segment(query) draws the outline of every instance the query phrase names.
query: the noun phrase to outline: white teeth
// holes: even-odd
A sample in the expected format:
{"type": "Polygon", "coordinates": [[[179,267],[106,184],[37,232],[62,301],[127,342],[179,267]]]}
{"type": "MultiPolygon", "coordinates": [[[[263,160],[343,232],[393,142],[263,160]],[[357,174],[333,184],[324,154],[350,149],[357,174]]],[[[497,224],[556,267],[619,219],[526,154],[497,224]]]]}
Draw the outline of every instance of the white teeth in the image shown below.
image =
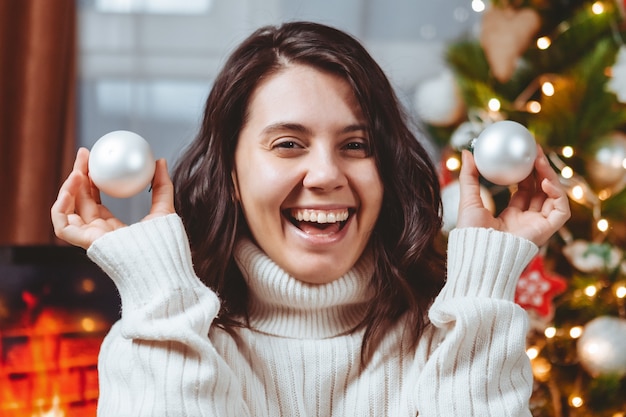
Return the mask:
{"type": "Polygon", "coordinates": [[[299,221],[315,222],[320,223],[332,223],[341,222],[347,220],[349,213],[347,209],[331,211],[329,210],[320,211],[322,210],[294,209],[292,212],[292,216],[299,221]]]}

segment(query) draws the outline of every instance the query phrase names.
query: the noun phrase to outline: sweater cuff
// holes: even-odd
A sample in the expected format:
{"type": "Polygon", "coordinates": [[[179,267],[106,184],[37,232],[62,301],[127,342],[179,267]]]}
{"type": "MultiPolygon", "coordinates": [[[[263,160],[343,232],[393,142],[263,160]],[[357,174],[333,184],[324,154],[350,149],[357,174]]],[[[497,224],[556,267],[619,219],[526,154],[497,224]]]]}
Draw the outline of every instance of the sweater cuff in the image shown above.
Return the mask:
{"type": "Polygon", "coordinates": [[[441,292],[440,297],[451,298],[471,296],[480,297],[486,297],[513,301],[517,284],[519,277],[529,262],[538,252],[538,247],[532,242],[523,238],[507,233],[485,228],[462,228],[451,230],[448,241],[448,251],[447,282],[441,292]]]}
{"type": "Polygon", "coordinates": [[[180,216],[171,214],[131,225],[106,234],[94,241],[87,251],[88,257],[98,265],[114,282],[120,294],[124,308],[136,309],[153,300],[156,294],[204,286],[194,272],[188,240],[180,216]]]}

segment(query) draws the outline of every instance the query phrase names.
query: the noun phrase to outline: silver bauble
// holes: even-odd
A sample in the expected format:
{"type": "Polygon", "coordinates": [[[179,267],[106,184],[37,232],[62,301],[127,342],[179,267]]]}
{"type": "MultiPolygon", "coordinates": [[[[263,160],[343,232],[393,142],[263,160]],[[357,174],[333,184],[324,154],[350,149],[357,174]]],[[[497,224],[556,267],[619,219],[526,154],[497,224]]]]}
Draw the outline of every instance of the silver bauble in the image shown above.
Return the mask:
{"type": "Polygon", "coordinates": [[[586,163],[589,178],[592,185],[598,191],[605,190],[613,194],[620,192],[626,185],[626,134],[619,132],[614,132],[596,142],[591,150],[592,158],[586,163]]]}
{"type": "Polygon", "coordinates": [[[626,375],[626,320],[617,317],[609,316],[599,316],[587,323],[584,327],[583,333],[577,342],[577,351],[580,362],[585,369],[594,377],[609,375],[614,375],[620,377],[626,375]]]}
{"type": "MultiPolygon", "coordinates": [[[[444,233],[448,233],[457,226],[458,211],[460,202],[460,184],[458,180],[454,180],[441,189],[442,209],[443,209],[442,216],[443,223],[442,230],[444,233]]],[[[480,185],[479,190],[480,196],[484,206],[486,208],[494,215],[496,209],[492,194],[490,192],[485,186],[480,185]]]]}
{"type": "Polygon", "coordinates": [[[537,154],[536,142],[533,136],[524,125],[513,121],[505,120],[493,123],[484,129],[473,142],[473,151],[476,167],[483,177],[494,184],[507,186],[516,184],[528,177],[533,170],[534,164],[537,154]]]}
{"type": "Polygon", "coordinates": [[[414,103],[415,108],[420,118],[427,123],[437,126],[449,126],[454,124],[464,116],[465,111],[465,107],[452,71],[445,70],[437,76],[421,83],[415,92],[414,103]]]}
{"type": "Polygon", "coordinates": [[[121,130],[108,133],[96,141],[91,150],[88,163],[89,174],[94,184],[103,192],[114,198],[125,198],[133,196],[146,188],[153,178],[155,170],[155,159],[148,143],[144,138],[133,132],[121,130]]]}

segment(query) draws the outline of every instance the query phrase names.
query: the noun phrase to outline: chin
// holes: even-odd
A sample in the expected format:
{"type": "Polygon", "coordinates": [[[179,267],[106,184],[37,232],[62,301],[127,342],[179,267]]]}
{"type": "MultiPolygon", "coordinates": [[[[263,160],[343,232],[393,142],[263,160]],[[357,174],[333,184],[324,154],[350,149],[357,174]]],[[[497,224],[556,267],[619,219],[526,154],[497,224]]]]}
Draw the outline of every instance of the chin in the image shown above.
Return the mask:
{"type": "Polygon", "coordinates": [[[336,270],[336,268],[330,268],[323,266],[317,266],[309,268],[303,270],[301,266],[296,270],[294,270],[288,273],[299,281],[305,282],[311,284],[326,284],[335,281],[348,272],[349,268],[346,270],[336,270]]]}

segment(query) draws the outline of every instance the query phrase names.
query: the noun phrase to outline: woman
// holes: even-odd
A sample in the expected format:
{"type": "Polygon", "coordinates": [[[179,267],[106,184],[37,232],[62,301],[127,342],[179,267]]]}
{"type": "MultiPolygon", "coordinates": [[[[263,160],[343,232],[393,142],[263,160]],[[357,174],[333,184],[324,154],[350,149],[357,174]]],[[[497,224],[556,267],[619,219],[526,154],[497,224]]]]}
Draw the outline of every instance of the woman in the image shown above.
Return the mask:
{"type": "Polygon", "coordinates": [[[570,215],[567,198],[541,150],[532,175],[520,184],[509,205],[496,219],[483,207],[473,157],[465,151],[460,179],[462,195],[458,221],[448,240],[447,280],[444,286],[443,259],[435,245],[441,228],[439,190],[435,171],[427,155],[409,129],[390,84],[379,67],[355,39],[336,29],[313,23],[297,22],[257,30],[231,54],[208,97],[202,128],[174,171],[174,186],[163,160],[157,162],[151,211],[142,222],[126,227],[103,206],[87,172],[88,151],[82,148],[51,212],[57,236],[82,248],[115,282],[122,298],[122,317],[104,341],[100,357],[100,416],[288,416],[305,415],[328,416],[527,416],[532,379],[525,350],[526,315],[512,302],[517,278],[529,260],[570,215]]]}

